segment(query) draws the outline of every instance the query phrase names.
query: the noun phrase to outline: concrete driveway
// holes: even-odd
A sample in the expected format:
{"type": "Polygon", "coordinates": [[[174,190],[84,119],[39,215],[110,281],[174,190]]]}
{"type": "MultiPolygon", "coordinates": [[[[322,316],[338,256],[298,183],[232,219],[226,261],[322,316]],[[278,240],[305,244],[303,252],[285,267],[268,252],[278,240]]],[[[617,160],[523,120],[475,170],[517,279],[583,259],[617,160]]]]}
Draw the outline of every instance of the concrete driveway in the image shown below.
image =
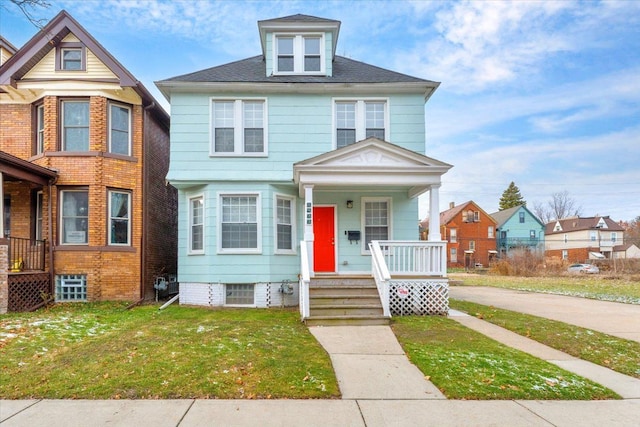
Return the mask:
{"type": "Polygon", "coordinates": [[[489,287],[463,286],[450,286],[450,298],[457,299],[533,315],[563,322],[605,333],[617,337],[640,342],[640,305],[628,304],[593,300],[584,298],[530,292],[489,287]]]}

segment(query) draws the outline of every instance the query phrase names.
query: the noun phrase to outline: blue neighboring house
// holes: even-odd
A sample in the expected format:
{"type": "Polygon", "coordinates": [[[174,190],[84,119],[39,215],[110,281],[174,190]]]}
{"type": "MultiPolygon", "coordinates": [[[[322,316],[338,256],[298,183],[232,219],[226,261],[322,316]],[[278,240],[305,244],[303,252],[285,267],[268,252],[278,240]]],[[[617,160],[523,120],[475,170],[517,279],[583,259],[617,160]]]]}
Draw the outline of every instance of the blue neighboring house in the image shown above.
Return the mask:
{"type": "MultiPolygon", "coordinates": [[[[393,250],[388,243],[379,252],[368,245],[373,242],[411,242],[418,246],[418,196],[429,192],[432,218],[438,218],[438,192],[442,176],[452,165],[425,156],[425,103],[440,84],[335,55],[341,21],[302,15],[258,21],[261,55],[155,82],[171,105],[171,158],[167,180],[179,190],[179,224],[178,271],[181,303],[217,306],[272,306],[306,304],[305,295],[299,295],[309,278],[324,276],[372,276],[372,251],[383,256],[393,250]]],[[[440,263],[445,247],[439,236],[439,223],[433,220],[430,232],[432,257],[420,268],[432,278],[447,276],[440,263]]],[[[393,266],[387,277],[398,272],[393,266]]]]}
{"type": "Polygon", "coordinates": [[[544,244],[545,226],[525,205],[521,205],[490,214],[497,221],[496,237],[498,256],[503,257],[507,256],[516,249],[524,249],[542,254],[545,248],[544,244]]]}

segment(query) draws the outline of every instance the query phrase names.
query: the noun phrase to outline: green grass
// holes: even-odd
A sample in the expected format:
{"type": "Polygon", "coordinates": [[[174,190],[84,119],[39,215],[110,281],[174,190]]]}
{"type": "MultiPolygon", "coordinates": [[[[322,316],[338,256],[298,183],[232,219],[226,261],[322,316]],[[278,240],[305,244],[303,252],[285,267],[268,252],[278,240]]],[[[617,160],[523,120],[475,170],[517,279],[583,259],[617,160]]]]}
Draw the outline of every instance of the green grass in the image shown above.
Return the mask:
{"type": "Polygon", "coordinates": [[[392,327],[399,341],[412,362],[450,399],[502,399],[591,400],[620,398],[617,394],[608,389],[542,360],[503,345],[461,325],[453,320],[437,316],[415,317],[396,317],[392,327]]]}
{"type": "Polygon", "coordinates": [[[640,378],[640,343],[612,336],[595,331],[564,323],[535,316],[459,300],[450,300],[450,307],[481,318],[492,323],[571,355],[609,368],[613,370],[633,377],[640,378]]]}
{"type": "Polygon", "coordinates": [[[605,274],[595,275],[573,275],[549,277],[527,277],[469,274],[452,273],[448,277],[453,280],[461,280],[463,286],[488,286],[529,291],[576,296],[601,300],[636,304],[640,304],[640,282],[636,276],[610,276],[605,274]]]}
{"type": "Polygon", "coordinates": [[[0,321],[0,398],[9,399],[39,398],[134,399],[177,398],[337,398],[339,391],[328,355],[299,320],[297,312],[288,310],[217,310],[172,306],[161,312],[156,306],[144,306],[125,311],[123,304],[109,303],[58,305],[38,312],[2,315],[0,321]]]}

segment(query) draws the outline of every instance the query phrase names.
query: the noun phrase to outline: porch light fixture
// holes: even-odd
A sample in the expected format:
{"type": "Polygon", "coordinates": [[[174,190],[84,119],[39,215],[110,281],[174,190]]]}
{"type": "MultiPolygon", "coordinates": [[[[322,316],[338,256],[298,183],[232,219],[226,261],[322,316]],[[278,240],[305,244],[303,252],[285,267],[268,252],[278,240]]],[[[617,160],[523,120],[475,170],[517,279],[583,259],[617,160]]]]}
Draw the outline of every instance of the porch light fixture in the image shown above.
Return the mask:
{"type": "Polygon", "coordinates": [[[347,208],[349,209],[353,208],[353,201],[351,200],[347,200],[346,205],[347,208]]]}

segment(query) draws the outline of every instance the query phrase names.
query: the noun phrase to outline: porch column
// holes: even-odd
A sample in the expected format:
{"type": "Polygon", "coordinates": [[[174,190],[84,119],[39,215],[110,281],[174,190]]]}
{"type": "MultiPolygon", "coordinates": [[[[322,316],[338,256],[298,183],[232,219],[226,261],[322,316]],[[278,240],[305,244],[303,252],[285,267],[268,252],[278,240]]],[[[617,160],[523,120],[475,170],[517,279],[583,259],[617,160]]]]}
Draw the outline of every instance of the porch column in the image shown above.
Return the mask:
{"type": "Polygon", "coordinates": [[[314,257],[313,250],[314,235],[313,230],[313,185],[304,185],[305,197],[304,211],[303,215],[305,223],[304,230],[304,242],[307,246],[308,262],[310,275],[314,276],[314,268],[313,261],[314,257]]]}
{"type": "Polygon", "coordinates": [[[440,184],[431,186],[429,194],[429,228],[428,232],[429,234],[428,241],[440,241],[442,240],[440,232],[439,211],[439,192],[440,184]]]}

